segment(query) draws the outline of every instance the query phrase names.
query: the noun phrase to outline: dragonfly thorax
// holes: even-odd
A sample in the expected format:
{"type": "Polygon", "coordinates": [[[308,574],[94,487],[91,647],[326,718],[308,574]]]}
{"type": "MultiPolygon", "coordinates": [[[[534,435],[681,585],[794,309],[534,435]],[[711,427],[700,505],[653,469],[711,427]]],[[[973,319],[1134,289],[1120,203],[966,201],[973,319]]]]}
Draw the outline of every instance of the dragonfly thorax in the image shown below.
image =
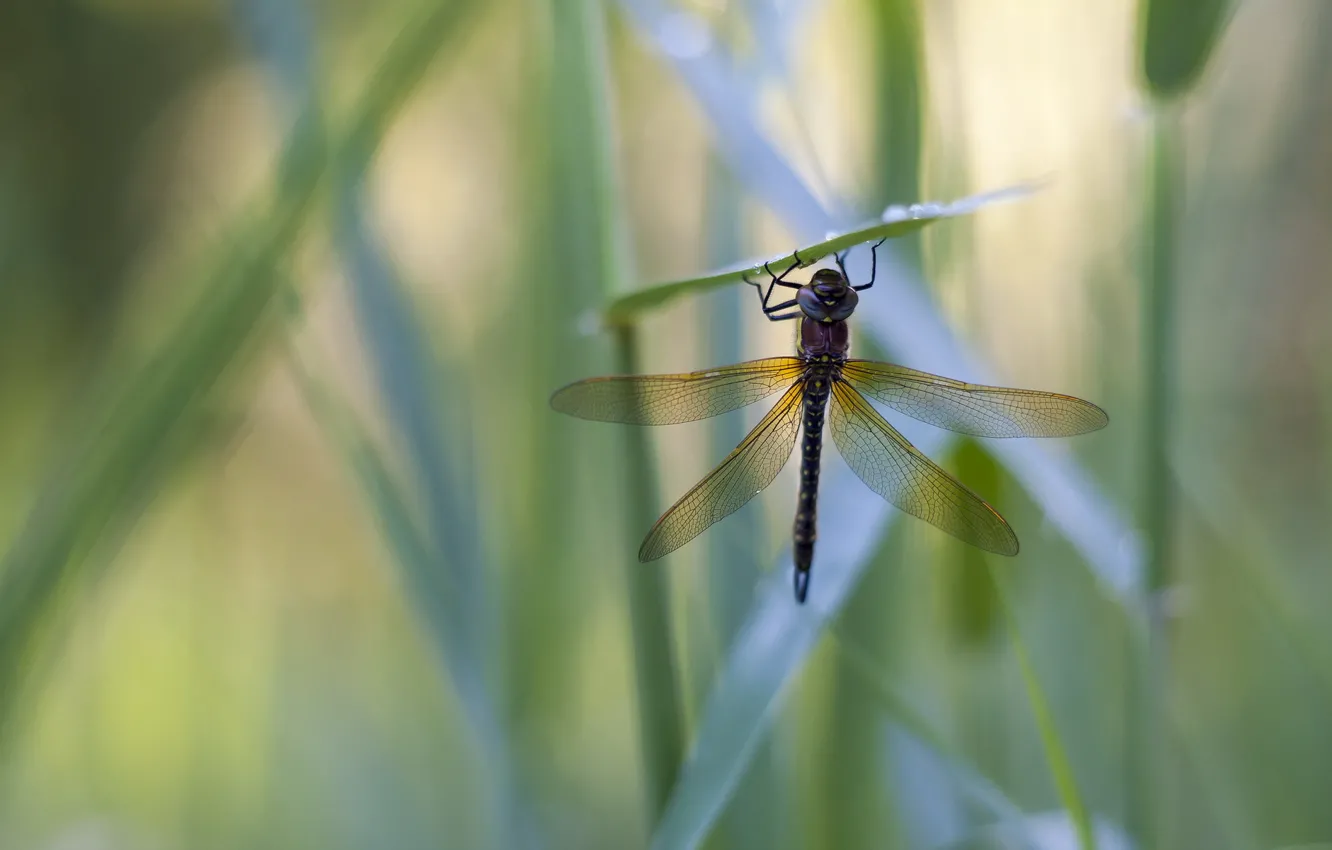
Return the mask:
{"type": "Polygon", "coordinates": [[[849,349],[849,326],[843,321],[825,322],[806,317],[801,322],[799,346],[799,355],[807,361],[822,360],[844,361],[849,349]]]}
{"type": "Polygon", "coordinates": [[[808,319],[827,323],[844,321],[852,315],[858,303],[858,294],[851,288],[841,273],[831,269],[821,269],[815,272],[810,282],[799,290],[796,300],[801,310],[808,319]]]}

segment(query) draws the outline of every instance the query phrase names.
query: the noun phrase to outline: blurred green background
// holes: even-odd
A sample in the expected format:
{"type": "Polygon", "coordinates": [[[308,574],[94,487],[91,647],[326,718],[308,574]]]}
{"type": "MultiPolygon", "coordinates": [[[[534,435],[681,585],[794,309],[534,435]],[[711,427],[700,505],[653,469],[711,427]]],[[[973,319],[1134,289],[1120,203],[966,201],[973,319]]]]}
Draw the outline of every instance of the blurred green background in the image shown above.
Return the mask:
{"type": "Polygon", "coordinates": [[[1234,2],[875,0],[326,0],[8,0],[0,5],[0,849],[204,848],[1332,848],[1332,569],[1332,167],[1332,6],[1322,0],[1234,2]],[[743,285],[679,300],[615,334],[598,328],[597,310],[616,294],[810,243],[894,204],[946,200],[1036,179],[1042,191],[897,241],[853,322],[855,352],[957,377],[1080,394],[1110,411],[1110,428],[1075,440],[983,446],[903,423],[904,432],[1004,511],[1023,541],[1017,560],[993,559],[885,506],[829,454],[811,604],[795,607],[789,584],[793,467],[760,498],[667,560],[640,566],[633,555],[653,518],[737,443],[762,409],[651,432],[556,417],[546,400],[564,382],[623,369],[672,373],[790,351],[791,327],[765,323],[743,285]]]}

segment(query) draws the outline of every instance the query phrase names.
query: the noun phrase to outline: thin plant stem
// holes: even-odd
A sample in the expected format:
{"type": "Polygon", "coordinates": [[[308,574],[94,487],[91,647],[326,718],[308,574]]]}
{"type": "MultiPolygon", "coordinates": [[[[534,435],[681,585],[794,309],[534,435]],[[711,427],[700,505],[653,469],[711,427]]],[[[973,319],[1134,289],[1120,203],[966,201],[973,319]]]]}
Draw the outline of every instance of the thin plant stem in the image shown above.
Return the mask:
{"type": "Polygon", "coordinates": [[[1179,150],[1175,112],[1169,105],[1159,106],[1153,119],[1147,240],[1149,244],[1144,280],[1144,326],[1146,330],[1146,380],[1145,441],[1147,459],[1146,486],[1143,504],[1143,518],[1148,540],[1147,589],[1154,594],[1169,585],[1170,547],[1175,521],[1175,490],[1168,460],[1175,371],[1174,344],[1176,297],[1175,287],[1176,237],[1179,197],[1177,186],[1183,151],[1179,150]]]}
{"type": "Polygon", "coordinates": [[[1033,664],[1021,632],[1017,616],[1002,571],[992,569],[990,573],[993,579],[1005,618],[1013,651],[1022,675],[1024,686],[1046,757],[1051,776],[1062,804],[1075,830],[1081,850],[1096,850],[1095,832],[1051,709],[1048,698],[1033,664]]]}
{"type": "MultiPolygon", "coordinates": [[[[632,562],[626,578],[634,653],[642,763],[649,824],[655,825],[667,805],[684,754],[680,696],[672,637],[668,586],[660,565],[648,565],[632,562]]],[[[626,439],[625,475],[628,498],[627,519],[634,530],[647,527],[656,514],[656,480],[647,435],[643,429],[631,429],[626,439]]],[[[637,336],[635,328],[622,326],[615,329],[614,341],[617,370],[622,374],[638,373],[637,336]]]]}
{"type": "Polygon", "coordinates": [[[1138,643],[1136,671],[1129,688],[1128,752],[1133,753],[1127,790],[1128,810],[1127,823],[1140,840],[1151,845],[1162,836],[1161,813],[1170,807],[1160,805],[1166,762],[1162,719],[1168,678],[1167,662],[1168,642],[1161,607],[1162,596],[1170,584],[1177,497],[1169,456],[1176,368],[1174,342],[1176,301],[1177,227],[1180,200],[1178,183],[1182,163],[1176,110],[1165,102],[1157,104],[1153,115],[1146,212],[1143,315],[1145,333],[1144,470],[1141,520],[1147,546],[1145,641],[1138,643]]]}

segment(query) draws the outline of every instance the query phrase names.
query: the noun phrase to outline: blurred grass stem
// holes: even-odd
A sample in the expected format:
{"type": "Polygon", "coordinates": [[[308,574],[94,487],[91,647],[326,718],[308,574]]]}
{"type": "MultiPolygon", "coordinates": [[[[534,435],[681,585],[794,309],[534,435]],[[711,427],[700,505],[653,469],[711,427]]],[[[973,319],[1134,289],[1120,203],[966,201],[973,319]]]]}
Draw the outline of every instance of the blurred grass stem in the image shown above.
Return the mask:
{"type": "Polygon", "coordinates": [[[1147,569],[1147,590],[1154,595],[1167,587],[1170,580],[1171,542],[1174,528],[1175,496],[1169,461],[1169,449],[1175,374],[1174,344],[1176,301],[1176,237],[1179,200],[1178,182],[1182,163],[1176,112],[1170,105],[1159,105],[1153,116],[1147,239],[1149,243],[1145,278],[1144,323],[1146,334],[1146,489],[1142,508],[1149,549],[1147,569]]]}
{"type": "Polygon", "coordinates": [[[1061,801],[1074,827],[1082,850],[1096,850],[1095,832],[1064,745],[1055,723],[1049,700],[1031,659],[1020,629],[1016,609],[1013,603],[1003,569],[990,570],[1003,611],[1012,648],[1020,669],[1028,699],[1045,754],[1050,773],[1061,801]]]}
{"type": "Polygon", "coordinates": [[[1155,103],[1151,124],[1151,146],[1144,234],[1147,242],[1143,279],[1143,326],[1145,330],[1144,468],[1141,521],[1147,546],[1145,644],[1138,656],[1138,672],[1131,685],[1129,739],[1135,769],[1129,779],[1127,824],[1137,837],[1148,845],[1161,836],[1161,812],[1170,808],[1161,801],[1165,775],[1164,703],[1168,686],[1167,654],[1170,646],[1161,602],[1171,582],[1172,548],[1176,523],[1176,490],[1169,457],[1177,365],[1175,359],[1177,237],[1183,153],[1180,140],[1177,108],[1169,102],[1155,103]]]}
{"type": "MultiPolygon", "coordinates": [[[[670,630],[669,589],[661,564],[641,564],[630,562],[627,581],[639,714],[639,729],[649,824],[656,826],[676,782],[684,750],[681,717],[681,698],[677,681],[674,647],[670,630]]],[[[647,527],[656,517],[656,469],[645,429],[633,428],[626,437],[625,477],[628,496],[628,521],[633,529],[647,527]]],[[[622,325],[614,330],[616,369],[621,374],[639,373],[636,329],[622,325]]]]}

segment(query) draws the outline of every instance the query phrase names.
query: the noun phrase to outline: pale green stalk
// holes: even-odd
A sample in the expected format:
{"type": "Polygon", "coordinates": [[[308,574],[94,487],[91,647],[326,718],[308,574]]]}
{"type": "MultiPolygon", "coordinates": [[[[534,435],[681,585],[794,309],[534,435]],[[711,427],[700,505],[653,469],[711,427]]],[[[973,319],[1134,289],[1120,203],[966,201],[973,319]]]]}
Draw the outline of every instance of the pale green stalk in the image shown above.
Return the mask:
{"type": "MultiPolygon", "coordinates": [[[[684,751],[680,698],[671,628],[669,587],[661,563],[642,564],[630,559],[626,576],[639,714],[639,727],[649,824],[655,825],[666,805],[677,778],[684,751]]],[[[655,464],[644,428],[633,428],[628,433],[624,466],[629,508],[626,519],[632,534],[651,525],[657,513],[655,464]]],[[[621,374],[639,374],[636,329],[621,326],[615,332],[616,369],[621,374]]]]}
{"type": "Polygon", "coordinates": [[[1006,620],[1014,654],[1019,666],[1027,696],[1042,744],[1051,776],[1064,809],[1074,826],[1082,850],[1096,850],[1096,841],[1094,827],[1051,710],[1050,702],[1032,661],[1021,632],[1016,612],[1001,569],[991,570],[1006,620]]]}

